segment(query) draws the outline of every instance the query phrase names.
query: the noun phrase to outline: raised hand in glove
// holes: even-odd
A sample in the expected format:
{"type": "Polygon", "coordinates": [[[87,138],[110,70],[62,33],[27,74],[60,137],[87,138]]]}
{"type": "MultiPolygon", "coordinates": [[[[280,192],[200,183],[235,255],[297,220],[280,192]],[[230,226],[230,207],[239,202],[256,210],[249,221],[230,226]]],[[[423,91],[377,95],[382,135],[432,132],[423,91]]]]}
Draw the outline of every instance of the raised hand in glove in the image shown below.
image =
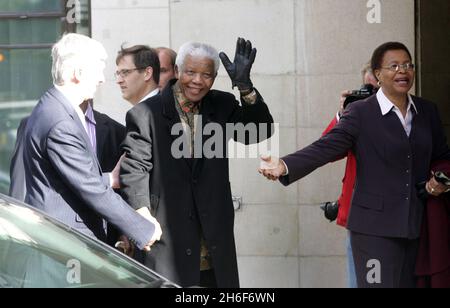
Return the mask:
{"type": "Polygon", "coordinates": [[[228,57],[224,52],[221,52],[219,56],[232,81],[233,89],[236,85],[240,91],[250,90],[254,87],[250,79],[250,72],[256,56],[257,50],[253,48],[251,42],[242,38],[238,38],[237,43],[234,61],[233,64],[228,57]]]}

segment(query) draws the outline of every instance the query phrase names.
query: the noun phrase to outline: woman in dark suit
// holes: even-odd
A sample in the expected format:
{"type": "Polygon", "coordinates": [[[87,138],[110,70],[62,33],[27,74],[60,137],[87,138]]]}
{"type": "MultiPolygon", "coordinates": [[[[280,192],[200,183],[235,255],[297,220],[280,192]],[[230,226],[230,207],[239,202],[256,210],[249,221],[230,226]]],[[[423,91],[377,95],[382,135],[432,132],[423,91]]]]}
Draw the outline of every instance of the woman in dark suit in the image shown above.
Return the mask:
{"type": "Polygon", "coordinates": [[[358,287],[415,287],[414,269],[418,246],[418,240],[424,207],[417,195],[416,184],[427,180],[426,190],[435,197],[445,192],[450,188],[435,181],[429,174],[431,162],[438,160],[450,160],[450,153],[436,106],[432,103],[409,94],[414,82],[414,66],[411,55],[406,46],[397,42],[389,42],[380,46],[374,51],[371,62],[372,69],[379,82],[380,89],[376,95],[348,106],[340,121],[331,132],[304,149],[280,159],[268,158],[264,164],[268,167],[258,170],[271,181],[279,179],[284,185],[288,185],[307,175],[316,169],[343,156],[351,149],[357,157],[357,175],[347,229],[351,230],[351,240],[358,282],[358,287]]]}

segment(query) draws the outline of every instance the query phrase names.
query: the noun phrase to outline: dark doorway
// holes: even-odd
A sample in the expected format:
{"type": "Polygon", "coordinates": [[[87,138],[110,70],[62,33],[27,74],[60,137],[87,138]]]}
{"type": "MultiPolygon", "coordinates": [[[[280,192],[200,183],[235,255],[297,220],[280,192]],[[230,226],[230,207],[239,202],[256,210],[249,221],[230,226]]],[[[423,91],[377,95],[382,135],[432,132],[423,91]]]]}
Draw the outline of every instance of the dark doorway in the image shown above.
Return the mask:
{"type": "Polygon", "coordinates": [[[450,53],[450,1],[446,0],[416,0],[416,44],[418,64],[417,79],[417,92],[419,96],[430,100],[438,105],[442,119],[442,121],[447,133],[447,139],[450,140],[450,63],[449,59],[450,53]]]}

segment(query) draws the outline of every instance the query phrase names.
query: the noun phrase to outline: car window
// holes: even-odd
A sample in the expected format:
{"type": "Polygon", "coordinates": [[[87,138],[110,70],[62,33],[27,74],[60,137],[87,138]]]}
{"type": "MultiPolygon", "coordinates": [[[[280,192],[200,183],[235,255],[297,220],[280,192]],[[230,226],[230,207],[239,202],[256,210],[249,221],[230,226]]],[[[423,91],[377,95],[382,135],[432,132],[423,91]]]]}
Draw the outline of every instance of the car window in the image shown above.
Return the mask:
{"type": "Polygon", "coordinates": [[[53,221],[30,208],[8,204],[0,199],[0,287],[88,287],[114,287],[118,288],[137,287],[151,287],[152,283],[158,286],[161,277],[144,269],[137,263],[100,243],[71,230],[63,225],[53,221]]]}

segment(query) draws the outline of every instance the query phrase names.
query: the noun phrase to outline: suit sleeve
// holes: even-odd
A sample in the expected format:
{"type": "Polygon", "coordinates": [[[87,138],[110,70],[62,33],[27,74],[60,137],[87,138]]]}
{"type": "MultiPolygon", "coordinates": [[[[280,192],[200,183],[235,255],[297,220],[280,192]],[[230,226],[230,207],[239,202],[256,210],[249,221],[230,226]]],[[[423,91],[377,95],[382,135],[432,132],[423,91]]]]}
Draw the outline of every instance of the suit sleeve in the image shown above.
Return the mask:
{"type": "Polygon", "coordinates": [[[150,207],[150,186],[149,188],[150,173],[153,168],[152,159],[152,141],[150,129],[148,113],[144,114],[140,113],[136,107],[127,113],[126,120],[127,133],[125,139],[122,144],[122,149],[125,154],[125,157],[121,164],[120,178],[121,188],[121,193],[125,201],[135,209],[146,207],[150,207]]]}
{"type": "Polygon", "coordinates": [[[138,247],[142,249],[148,244],[155,229],[154,225],[150,222],[146,220],[130,208],[109,186],[105,185],[96,163],[92,158],[86,147],[86,143],[79,135],[79,129],[73,121],[61,121],[49,132],[47,140],[47,152],[50,161],[59,174],[61,178],[72,191],[83,203],[105,219],[105,220],[119,228],[123,233],[135,241],[138,247]]]}
{"type": "MultiPolygon", "coordinates": [[[[329,124],[325,130],[322,134],[322,137],[327,134],[335,127],[338,122],[338,120],[335,116],[329,124]]],[[[345,154],[347,155],[339,157],[336,161],[343,159],[347,157],[348,153],[345,154]]]]}
{"type": "Polygon", "coordinates": [[[257,96],[255,104],[248,104],[242,101],[242,106],[237,102],[231,94],[230,95],[235,103],[233,111],[227,123],[243,124],[246,129],[236,130],[233,139],[236,141],[247,145],[261,142],[271,137],[274,132],[273,118],[267,106],[259,92],[255,89],[257,96]]]}
{"type": "Polygon", "coordinates": [[[333,129],[317,141],[301,150],[282,158],[288,167],[289,175],[280,178],[280,182],[284,185],[289,185],[314,171],[316,169],[326,164],[337,160],[347,154],[349,150],[353,148],[356,143],[359,133],[360,122],[356,105],[350,105],[340,120],[333,129]]]}
{"type": "Polygon", "coordinates": [[[326,135],[329,132],[335,127],[338,122],[335,116],[324,131],[323,130],[322,136],[326,135]]]}

